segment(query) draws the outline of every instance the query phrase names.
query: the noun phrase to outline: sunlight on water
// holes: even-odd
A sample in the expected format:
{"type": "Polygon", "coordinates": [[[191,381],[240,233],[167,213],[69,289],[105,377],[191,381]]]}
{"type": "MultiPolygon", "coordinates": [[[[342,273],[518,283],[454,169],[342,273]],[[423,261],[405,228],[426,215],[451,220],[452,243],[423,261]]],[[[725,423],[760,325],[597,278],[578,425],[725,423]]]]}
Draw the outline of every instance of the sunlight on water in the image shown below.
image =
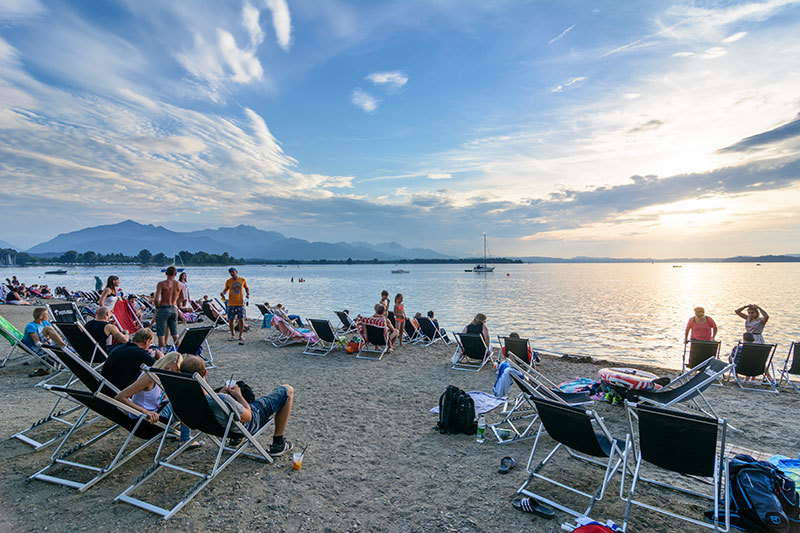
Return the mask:
{"type": "MultiPolygon", "coordinates": [[[[552,351],[590,355],[619,360],[654,361],[673,367],[680,365],[684,327],[694,307],[701,304],[721,328],[718,336],[725,354],[740,339],[744,322],[732,311],[743,304],[758,303],[771,315],[763,337],[769,342],[779,343],[775,359],[783,361],[792,340],[800,340],[800,306],[796,303],[800,285],[800,264],[734,264],[700,263],[674,268],[669,264],[560,264],[498,265],[494,274],[465,273],[463,265],[404,265],[409,274],[391,274],[392,265],[276,266],[246,265],[239,268],[251,288],[251,302],[281,303],[304,318],[328,318],[337,325],[333,310],[350,309],[351,315],[371,313],[382,289],[404,293],[407,314],[433,309],[445,329],[458,331],[478,312],[486,313],[492,336],[515,331],[530,338],[533,346],[552,351]],[[298,284],[299,276],[308,280],[298,284]]],[[[42,273],[52,267],[5,269],[5,277],[15,273],[23,282],[67,286],[70,290],[94,288],[93,276],[119,275],[124,292],[150,293],[163,275],[158,268],[126,267],[73,267],[67,276],[47,276],[42,273]]],[[[218,296],[228,275],[226,267],[191,267],[187,269],[192,297],[218,296]]],[[[252,318],[260,316],[252,304],[248,312],[252,318]]]]}

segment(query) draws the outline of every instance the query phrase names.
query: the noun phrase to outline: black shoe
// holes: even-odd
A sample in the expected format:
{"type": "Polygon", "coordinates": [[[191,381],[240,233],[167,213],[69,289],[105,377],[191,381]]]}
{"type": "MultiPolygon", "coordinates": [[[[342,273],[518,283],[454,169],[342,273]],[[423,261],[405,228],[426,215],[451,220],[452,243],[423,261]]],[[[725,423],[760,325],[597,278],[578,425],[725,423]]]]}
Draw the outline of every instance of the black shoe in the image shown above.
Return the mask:
{"type": "Polygon", "coordinates": [[[242,438],[229,438],[228,441],[228,446],[232,448],[237,448],[242,444],[243,440],[242,438]]]}
{"type": "Polygon", "coordinates": [[[283,455],[293,448],[292,442],[285,440],[279,444],[271,444],[269,450],[269,454],[273,457],[277,457],[283,455]]]}

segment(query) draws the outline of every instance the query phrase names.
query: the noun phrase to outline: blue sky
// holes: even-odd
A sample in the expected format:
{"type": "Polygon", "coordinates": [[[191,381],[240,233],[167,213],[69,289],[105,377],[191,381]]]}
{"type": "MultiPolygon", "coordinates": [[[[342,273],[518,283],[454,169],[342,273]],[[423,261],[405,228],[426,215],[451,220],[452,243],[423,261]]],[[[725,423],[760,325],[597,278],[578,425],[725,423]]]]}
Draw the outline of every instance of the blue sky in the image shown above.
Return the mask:
{"type": "Polygon", "coordinates": [[[657,257],[800,253],[800,38],[800,0],[749,2],[593,2],[455,1],[349,2],[326,0],[51,2],[0,0],[0,172],[6,209],[0,210],[0,238],[25,248],[63,231],[130,218],[181,230],[245,223],[308,240],[395,241],[462,256],[481,250],[481,232],[489,233],[492,253],[510,255],[657,257]]]}

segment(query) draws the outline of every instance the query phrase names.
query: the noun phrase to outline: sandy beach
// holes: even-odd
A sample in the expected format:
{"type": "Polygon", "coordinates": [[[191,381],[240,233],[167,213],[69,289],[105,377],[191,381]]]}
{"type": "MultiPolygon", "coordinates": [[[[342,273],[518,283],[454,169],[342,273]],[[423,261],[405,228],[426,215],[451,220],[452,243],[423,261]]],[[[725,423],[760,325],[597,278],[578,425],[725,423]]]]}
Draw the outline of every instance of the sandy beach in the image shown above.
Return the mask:
{"type": "MultiPolygon", "coordinates": [[[[240,458],[167,523],[157,516],[113,500],[153,461],[154,445],[83,494],[62,486],[27,480],[29,476],[47,464],[55,445],[36,452],[10,435],[46,415],[55,397],[49,392],[32,386],[39,379],[27,376],[36,366],[14,364],[0,371],[0,433],[5,438],[0,451],[0,531],[164,530],[177,531],[515,531],[556,532],[569,516],[558,512],[555,520],[546,520],[513,510],[511,500],[526,478],[525,465],[533,440],[499,446],[490,435],[482,446],[470,435],[442,435],[433,429],[438,418],[429,412],[449,383],[465,390],[490,391],[496,375],[490,367],[477,374],[450,370],[451,346],[404,346],[378,362],[359,360],[339,349],[323,358],[302,355],[302,345],[276,348],[262,340],[265,336],[254,320],[245,346],[228,342],[225,330],[213,332],[209,342],[218,368],[209,372],[208,382],[218,387],[233,374],[235,379],[245,379],[259,395],[282,383],[295,387],[295,403],[286,435],[299,448],[309,445],[301,471],[291,471],[291,457],[283,456],[270,465],[240,458]],[[515,456],[519,465],[506,476],[496,472],[502,456],[515,456]]],[[[744,432],[728,434],[730,444],[768,454],[797,455],[798,437],[793,421],[799,400],[795,392],[784,388],[780,395],[745,393],[730,384],[711,387],[707,395],[719,413],[744,432]]],[[[580,377],[597,378],[597,371],[609,362],[579,363],[546,356],[539,368],[557,382],[580,377]]],[[[690,525],[634,508],[630,531],[692,532],[690,525]]],[[[600,481],[601,470],[560,457],[545,473],[570,474],[590,487],[600,481]]],[[[621,523],[624,510],[616,477],[603,500],[594,507],[593,518],[621,523]]],[[[173,474],[152,485],[152,495],[171,505],[194,482],[173,474]]],[[[628,427],[623,407],[598,402],[597,408],[616,437],[624,438],[628,427]]],[[[686,511],[689,501],[667,492],[644,488],[641,498],[686,511]]],[[[1,306],[0,313],[21,329],[29,321],[32,307],[1,306]]],[[[97,443],[87,455],[97,457],[114,449],[119,435],[97,443]]],[[[209,459],[211,446],[184,454],[185,459],[209,459]]],[[[677,372],[653,367],[641,367],[659,375],[674,377],[677,372]]],[[[783,364],[788,346],[779,346],[775,364],[783,364]]],[[[499,409],[486,415],[489,424],[501,418],[499,409]]],[[[538,484],[539,488],[557,498],[564,493],[538,484]]],[[[690,504],[698,519],[705,506],[690,504]]],[[[547,438],[543,450],[550,450],[553,441],[547,438]]]]}

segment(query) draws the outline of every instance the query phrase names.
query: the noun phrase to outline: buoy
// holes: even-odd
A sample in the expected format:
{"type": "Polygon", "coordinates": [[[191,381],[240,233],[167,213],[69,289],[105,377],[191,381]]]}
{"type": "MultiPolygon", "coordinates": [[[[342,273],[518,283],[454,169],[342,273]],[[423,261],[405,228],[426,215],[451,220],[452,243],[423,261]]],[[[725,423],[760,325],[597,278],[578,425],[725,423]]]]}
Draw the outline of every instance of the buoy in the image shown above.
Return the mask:
{"type": "Polygon", "coordinates": [[[510,273],[505,274],[508,276],[510,276],[510,273]]]}

